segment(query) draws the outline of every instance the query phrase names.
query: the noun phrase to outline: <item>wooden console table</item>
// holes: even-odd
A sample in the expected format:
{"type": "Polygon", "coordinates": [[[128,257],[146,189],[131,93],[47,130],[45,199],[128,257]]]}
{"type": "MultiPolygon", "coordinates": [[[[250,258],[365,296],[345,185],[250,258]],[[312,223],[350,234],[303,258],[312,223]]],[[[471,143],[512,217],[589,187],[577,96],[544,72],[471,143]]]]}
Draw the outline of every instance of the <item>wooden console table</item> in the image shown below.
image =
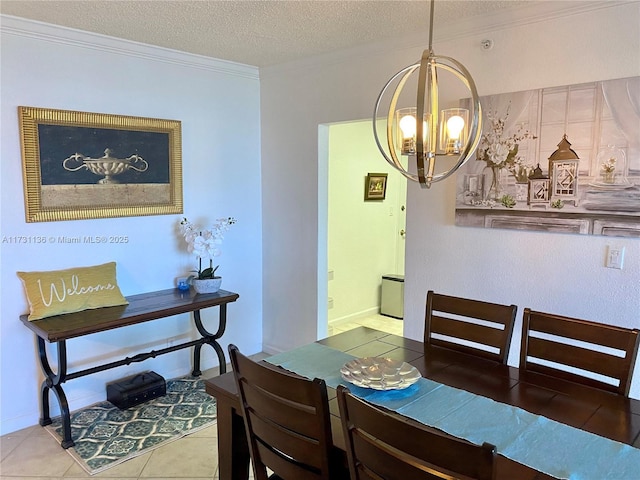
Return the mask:
{"type": "Polygon", "coordinates": [[[226,372],[226,362],[223,350],[217,341],[224,333],[226,326],[226,308],[228,303],[238,300],[239,294],[222,290],[212,294],[197,294],[192,291],[181,291],[176,288],[125,297],[130,304],[120,306],[100,308],[50,317],[33,321],[28,321],[28,315],[19,316],[21,321],[36,334],[41,366],[46,377],[41,386],[41,415],[40,424],[44,426],[52,423],[49,411],[49,390],[53,391],[60,405],[64,435],[61,444],[65,449],[74,445],[71,435],[70,416],[69,406],[62,385],[65,381],[121,366],[143,361],[149,358],[194,346],[194,354],[192,376],[200,376],[200,357],[202,345],[207,344],[214,349],[218,357],[221,374],[226,372]],[[189,312],[193,312],[194,323],[202,338],[154,351],[154,350],[75,372],[67,372],[66,341],[69,339],[189,312]],[[200,315],[200,309],[219,306],[219,324],[216,333],[209,333],[203,326],[200,315]],[[57,343],[57,373],[54,373],[47,357],[45,342],[57,343]]]}

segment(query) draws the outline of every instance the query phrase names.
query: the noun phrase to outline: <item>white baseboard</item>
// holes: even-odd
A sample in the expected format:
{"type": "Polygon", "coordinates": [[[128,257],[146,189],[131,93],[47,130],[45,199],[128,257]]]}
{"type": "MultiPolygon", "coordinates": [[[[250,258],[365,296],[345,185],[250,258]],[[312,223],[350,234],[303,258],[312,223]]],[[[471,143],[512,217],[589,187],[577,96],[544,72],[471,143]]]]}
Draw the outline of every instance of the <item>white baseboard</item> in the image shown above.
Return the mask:
{"type": "Polygon", "coordinates": [[[358,312],[353,313],[348,315],[333,319],[329,320],[328,324],[331,326],[337,326],[341,324],[348,323],[357,320],[361,318],[380,314],[380,306],[376,306],[371,308],[358,312]]]}

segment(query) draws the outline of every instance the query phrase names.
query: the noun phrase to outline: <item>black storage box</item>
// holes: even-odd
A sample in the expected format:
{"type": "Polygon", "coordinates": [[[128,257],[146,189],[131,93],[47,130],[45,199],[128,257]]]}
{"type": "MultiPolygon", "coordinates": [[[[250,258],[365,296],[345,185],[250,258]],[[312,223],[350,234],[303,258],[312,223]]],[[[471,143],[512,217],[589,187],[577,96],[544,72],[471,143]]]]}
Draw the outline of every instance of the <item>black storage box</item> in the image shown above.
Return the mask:
{"type": "Polygon", "coordinates": [[[162,396],[166,394],[166,383],[164,378],[158,374],[152,371],[148,371],[107,384],[107,400],[120,409],[126,409],[133,406],[138,405],[152,399],[162,396]]]}

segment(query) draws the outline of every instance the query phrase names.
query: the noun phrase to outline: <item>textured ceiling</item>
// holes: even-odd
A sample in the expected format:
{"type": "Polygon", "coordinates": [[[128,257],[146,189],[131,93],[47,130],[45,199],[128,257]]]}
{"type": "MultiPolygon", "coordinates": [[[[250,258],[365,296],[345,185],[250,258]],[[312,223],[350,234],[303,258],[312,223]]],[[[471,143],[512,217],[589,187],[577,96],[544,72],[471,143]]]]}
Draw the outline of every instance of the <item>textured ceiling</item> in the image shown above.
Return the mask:
{"type": "MultiPolygon", "coordinates": [[[[224,1],[158,0],[153,1],[85,0],[62,1],[52,0],[0,0],[0,13],[197,54],[262,67],[387,39],[400,34],[423,32],[428,44],[429,2],[425,0],[388,1],[384,0],[303,1],[251,0],[224,1]]],[[[434,17],[436,25],[457,19],[509,9],[515,9],[532,1],[437,0],[434,17]]]]}

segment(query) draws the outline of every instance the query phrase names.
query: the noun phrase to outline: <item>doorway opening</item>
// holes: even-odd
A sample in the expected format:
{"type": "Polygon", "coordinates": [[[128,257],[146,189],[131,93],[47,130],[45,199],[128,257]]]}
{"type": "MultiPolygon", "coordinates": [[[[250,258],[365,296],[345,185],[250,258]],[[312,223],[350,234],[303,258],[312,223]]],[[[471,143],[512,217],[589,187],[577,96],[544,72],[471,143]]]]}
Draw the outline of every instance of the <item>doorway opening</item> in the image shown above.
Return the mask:
{"type": "MultiPolygon", "coordinates": [[[[401,335],[403,331],[402,316],[397,310],[381,312],[383,277],[404,275],[406,214],[406,179],[383,160],[374,141],[370,119],[319,126],[319,158],[318,293],[318,335],[321,337],[363,325],[401,335]],[[369,173],[387,174],[385,199],[365,200],[365,180],[369,173]]],[[[403,297],[393,300],[402,307],[403,297]]],[[[403,295],[400,291],[391,295],[403,295]]]]}

